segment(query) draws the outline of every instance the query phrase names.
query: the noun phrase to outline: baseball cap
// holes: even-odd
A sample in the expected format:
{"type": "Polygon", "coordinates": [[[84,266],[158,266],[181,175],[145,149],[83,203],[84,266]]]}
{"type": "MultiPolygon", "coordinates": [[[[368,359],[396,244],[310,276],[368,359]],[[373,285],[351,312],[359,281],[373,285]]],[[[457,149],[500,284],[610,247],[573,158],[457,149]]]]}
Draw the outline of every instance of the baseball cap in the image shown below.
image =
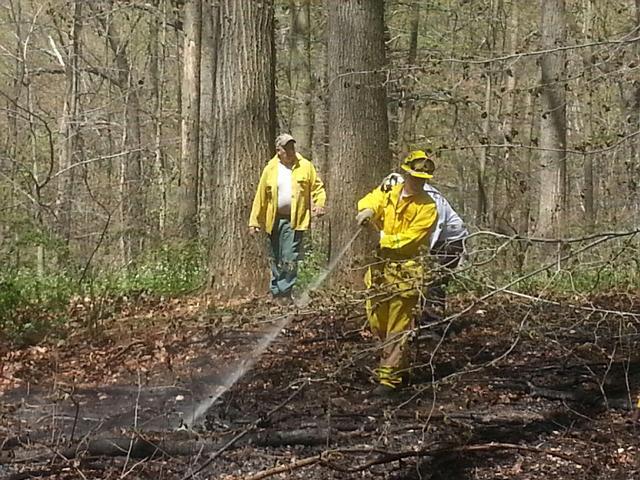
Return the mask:
{"type": "Polygon", "coordinates": [[[296,142],[294,138],[289,134],[287,133],[283,133],[278,136],[275,141],[275,146],[278,147],[284,147],[287,143],[292,142],[290,141],[296,142]]]}

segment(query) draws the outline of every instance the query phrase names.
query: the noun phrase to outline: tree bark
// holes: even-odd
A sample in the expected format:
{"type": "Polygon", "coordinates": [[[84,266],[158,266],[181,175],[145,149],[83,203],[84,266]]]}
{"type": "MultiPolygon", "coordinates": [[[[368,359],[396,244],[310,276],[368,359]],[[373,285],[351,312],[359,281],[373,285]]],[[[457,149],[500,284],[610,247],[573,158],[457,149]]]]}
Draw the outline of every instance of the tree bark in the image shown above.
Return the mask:
{"type": "Polygon", "coordinates": [[[244,0],[222,0],[219,4],[219,31],[224,33],[219,39],[215,86],[215,135],[213,163],[212,226],[210,257],[210,271],[213,290],[224,295],[250,293],[265,289],[267,268],[257,266],[258,259],[264,258],[262,242],[248,236],[248,221],[252,202],[261,172],[268,158],[272,157],[275,134],[275,74],[273,30],[274,21],[273,1],[251,2],[244,0]]]}
{"type": "MultiPolygon", "coordinates": [[[[329,10],[328,26],[329,114],[329,158],[334,166],[329,173],[330,187],[331,257],[335,256],[349,240],[356,229],[355,217],[357,201],[378,184],[391,167],[389,150],[385,76],[381,70],[385,67],[384,26],[384,3],[376,0],[332,0],[327,3],[329,10]]],[[[351,249],[354,257],[363,256],[369,252],[372,240],[360,239],[351,249]]]]}
{"type": "Polygon", "coordinates": [[[182,95],[181,148],[181,159],[182,167],[179,197],[179,220],[181,239],[189,241],[197,240],[198,235],[198,217],[199,153],[200,141],[199,137],[200,119],[200,71],[202,20],[202,0],[187,0],[184,5],[184,33],[182,95]]]}
{"type": "MultiPolygon", "coordinates": [[[[540,60],[541,74],[541,93],[542,107],[540,145],[540,186],[539,211],[537,229],[541,236],[557,236],[560,232],[560,224],[566,225],[565,218],[567,203],[566,172],[566,146],[567,140],[566,117],[566,95],[563,74],[565,68],[566,54],[562,51],[552,51],[542,55],[540,60]]],[[[541,33],[543,50],[553,50],[566,44],[565,0],[541,0],[541,33]]]]}

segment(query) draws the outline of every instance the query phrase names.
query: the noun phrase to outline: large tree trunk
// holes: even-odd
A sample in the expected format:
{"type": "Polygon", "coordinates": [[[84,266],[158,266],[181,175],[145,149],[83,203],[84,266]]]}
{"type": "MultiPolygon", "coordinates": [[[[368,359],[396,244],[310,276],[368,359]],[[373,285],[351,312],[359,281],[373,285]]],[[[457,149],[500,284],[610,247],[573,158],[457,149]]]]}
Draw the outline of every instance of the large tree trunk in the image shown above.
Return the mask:
{"type": "Polygon", "coordinates": [[[313,84],[311,69],[310,9],[309,0],[290,0],[291,22],[290,49],[290,90],[293,101],[293,113],[291,121],[291,132],[296,141],[296,147],[305,155],[310,155],[312,148],[313,124],[312,96],[313,84]]]}
{"type": "MultiPolygon", "coordinates": [[[[547,236],[559,235],[559,224],[567,225],[564,217],[567,205],[566,193],[566,144],[567,140],[566,117],[566,95],[563,75],[566,55],[563,51],[552,51],[542,55],[540,60],[541,70],[541,89],[542,109],[540,143],[540,188],[539,211],[537,230],[540,235],[547,236]]],[[[543,50],[553,50],[566,44],[565,0],[541,0],[541,33],[543,50]]]]}
{"type": "Polygon", "coordinates": [[[183,240],[196,240],[198,236],[198,184],[199,160],[200,82],[201,37],[202,27],[202,0],[186,0],[184,7],[184,36],[182,94],[181,150],[182,167],[179,200],[179,223],[180,233],[183,240]]]}
{"type": "MultiPolygon", "coordinates": [[[[378,184],[391,167],[388,143],[388,129],[385,76],[380,70],[385,67],[384,28],[384,4],[377,0],[332,0],[327,3],[329,10],[328,28],[329,110],[329,157],[333,167],[329,174],[331,190],[329,207],[331,226],[331,257],[335,256],[348,241],[356,229],[355,217],[357,200],[378,184]]],[[[371,243],[361,240],[352,247],[355,256],[367,254],[371,243]]]]}
{"type": "Polygon", "coordinates": [[[267,159],[273,155],[273,144],[275,136],[275,105],[273,19],[273,1],[251,2],[244,0],[222,0],[219,4],[219,30],[225,34],[219,37],[215,87],[215,136],[213,166],[214,184],[212,201],[213,231],[211,236],[210,269],[213,289],[223,294],[236,294],[266,289],[266,268],[260,268],[256,263],[264,254],[262,242],[248,236],[248,221],[253,198],[262,169],[267,159]]]}

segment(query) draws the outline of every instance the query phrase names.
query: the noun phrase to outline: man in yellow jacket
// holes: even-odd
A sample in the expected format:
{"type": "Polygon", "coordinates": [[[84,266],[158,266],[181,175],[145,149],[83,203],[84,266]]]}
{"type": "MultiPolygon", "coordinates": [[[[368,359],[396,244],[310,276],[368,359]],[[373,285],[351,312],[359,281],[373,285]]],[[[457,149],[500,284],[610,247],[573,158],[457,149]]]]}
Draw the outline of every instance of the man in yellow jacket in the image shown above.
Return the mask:
{"type": "Polygon", "coordinates": [[[297,275],[297,265],[302,253],[302,242],[304,232],[309,229],[312,213],[315,217],[323,215],[326,199],[324,186],[312,163],[295,151],[295,140],[291,135],[284,133],[275,138],[276,154],[267,164],[262,173],[252,207],[249,223],[250,233],[254,234],[262,230],[269,235],[271,250],[271,292],[274,297],[289,300],[297,275]]]}
{"type": "Polygon", "coordinates": [[[373,393],[377,395],[390,395],[402,384],[402,377],[408,366],[407,347],[409,333],[413,327],[413,310],[418,301],[426,273],[421,257],[422,253],[428,253],[430,234],[437,221],[437,210],[435,202],[423,189],[425,180],[432,177],[433,163],[423,151],[413,151],[405,159],[400,167],[408,173],[404,184],[399,184],[385,192],[377,187],[358,202],[357,222],[361,225],[370,223],[381,232],[379,247],[380,261],[371,265],[365,275],[365,283],[368,289],[366,307],[370,328],[382,342],[379,368],[376,373],[379,384],[373,393]]]}

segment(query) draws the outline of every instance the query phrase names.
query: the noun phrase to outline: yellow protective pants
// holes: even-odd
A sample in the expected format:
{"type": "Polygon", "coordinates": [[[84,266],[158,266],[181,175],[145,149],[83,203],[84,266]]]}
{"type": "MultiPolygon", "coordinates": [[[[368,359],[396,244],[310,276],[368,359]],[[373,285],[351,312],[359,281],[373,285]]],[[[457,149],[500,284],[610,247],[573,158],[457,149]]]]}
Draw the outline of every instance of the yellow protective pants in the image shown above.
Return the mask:
{"type": "Polygon", "coordinates": [[[402,373],[408,369],[408,348],[409,334],[414,326],[413,310],[419,300],[420,290],[423,284],[424,270],[421,264],[413,260],[405,261],[385,261],[380,264],[371,266],[366,273],[364,280],[368,290],[368,295],[366,303],[366,311],[371,331],[382,341],[379,367],[376,372],[379,383],[395,388],[402,383],[402,373]]]}

